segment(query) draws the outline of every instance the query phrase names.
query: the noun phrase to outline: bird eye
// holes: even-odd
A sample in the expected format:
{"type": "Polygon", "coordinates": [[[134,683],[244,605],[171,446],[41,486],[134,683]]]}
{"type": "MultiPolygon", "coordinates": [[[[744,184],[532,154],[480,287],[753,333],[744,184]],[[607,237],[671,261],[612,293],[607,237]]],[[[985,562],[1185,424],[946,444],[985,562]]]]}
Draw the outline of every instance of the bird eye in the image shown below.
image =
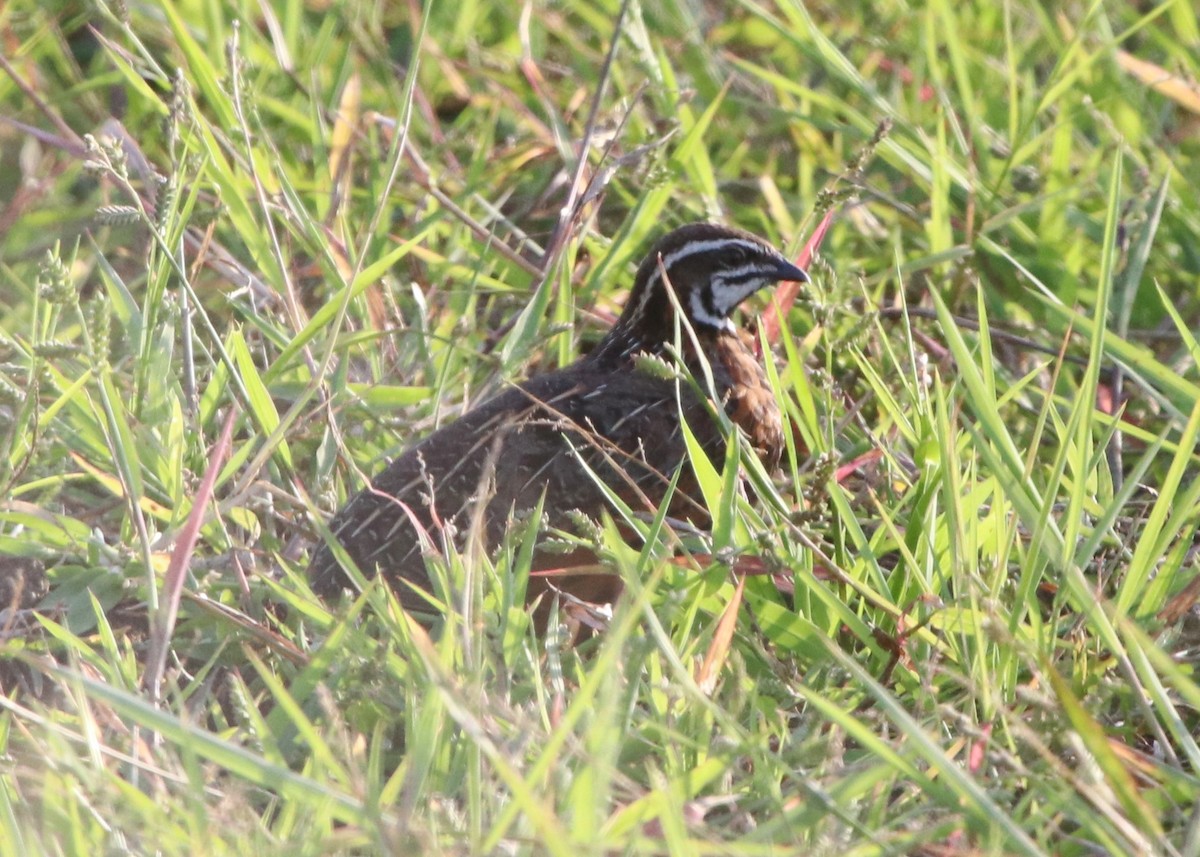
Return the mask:
{"type": "Polygon", "coordinates": [[[751,261],[751,254],[747,248],[740,246],[730,248],[729,260],[732,266],[741,266],[746,264],[751,261]]]}

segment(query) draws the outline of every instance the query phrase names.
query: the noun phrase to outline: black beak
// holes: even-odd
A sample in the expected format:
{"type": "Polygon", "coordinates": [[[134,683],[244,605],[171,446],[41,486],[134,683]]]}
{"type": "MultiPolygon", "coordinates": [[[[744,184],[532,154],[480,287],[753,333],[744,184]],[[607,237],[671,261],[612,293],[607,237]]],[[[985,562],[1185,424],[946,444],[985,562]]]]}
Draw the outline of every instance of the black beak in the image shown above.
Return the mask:
{"type": "Polygon", "coordinates": [[[802,283],[806,283],[810,282],[810,278],[804,270],[797,266],[785,260],[780,262],[775,272],[774,277],[775,281],[788,281],[802,283]]]}

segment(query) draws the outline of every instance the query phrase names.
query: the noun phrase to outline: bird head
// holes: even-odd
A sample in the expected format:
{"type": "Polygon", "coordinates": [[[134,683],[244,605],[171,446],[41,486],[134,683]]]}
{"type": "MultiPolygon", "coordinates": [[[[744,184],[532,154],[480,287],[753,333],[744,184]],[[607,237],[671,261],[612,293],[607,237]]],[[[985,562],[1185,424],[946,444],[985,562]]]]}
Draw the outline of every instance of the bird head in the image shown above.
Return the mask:
{"type": "Polygon", "coordinates": [[[716,224],[696,223],[673,230],[657,242],[639,267],[630,296],[622,313],[605,344],[624,353],[636,350],[654,350],[674,337],[675,303],[670,300],[668,289],[673,291],[679,307],[696,330],[732,331],[731,313],[741,302],[768,284],[783,281],[809,282],[807,274],[771,245],[750,233],[716,224]]]}

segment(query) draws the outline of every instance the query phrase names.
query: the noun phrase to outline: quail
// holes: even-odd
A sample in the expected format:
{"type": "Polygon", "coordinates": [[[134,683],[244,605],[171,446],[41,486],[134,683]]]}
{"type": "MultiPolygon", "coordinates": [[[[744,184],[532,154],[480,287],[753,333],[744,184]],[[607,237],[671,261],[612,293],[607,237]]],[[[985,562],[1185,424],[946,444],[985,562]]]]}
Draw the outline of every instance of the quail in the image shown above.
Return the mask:
{"type": "MultiPolygon", "coordinates": [[[[697,223],[677,228],[660,239],[640,264],[622,314],[593,350],[565,368],[531,377],[471,409],[398,456],[332,518],[328,530],[365,576],[383,575],[406,608],[428,613],[430,584],[425,554],[438,549],[442,535],[481,525],[486,546],[498,545],[514,517],[542,505],[544,526],[566,528],[577,512],[598,519],[612,494],[636,510],[655,511],[679,467],[690,467],[680,422],[683,418],[712,461],[723,461],[726,438],[710,407],[722,407],[768,468],[778,463],[784,447],[781,416],[749,333],[736,327],[729,314],[746,298],[768,284],[781,281],[808,282],[807,274],[772,246],[750,233],[715,224],[697,223]],[[712,379],[693,387],[646,369],[645,356],[665,357],[676,342],[683,362],[696,378],[712,379]]],[[[349,584],[349,577],[328,545],[322,542],[312,556],[307,574],[316,593],[331,596],[349,584]]],[[[681,475],[668,512],[702,526],[707,518],[694,478],[681,475]]]]}

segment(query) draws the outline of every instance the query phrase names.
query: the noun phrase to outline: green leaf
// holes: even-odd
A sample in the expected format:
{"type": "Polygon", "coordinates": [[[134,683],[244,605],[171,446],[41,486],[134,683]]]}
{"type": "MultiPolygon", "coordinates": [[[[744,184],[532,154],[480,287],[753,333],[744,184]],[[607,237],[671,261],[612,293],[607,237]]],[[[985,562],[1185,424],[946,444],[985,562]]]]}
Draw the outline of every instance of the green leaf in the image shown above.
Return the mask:
{"type": "MultiPolygon", "coordinates": [[[[245,343],[240,330],[234,329],[226,341],[226,347],[233,361],[247,395],[251,417],[258,431],[269,438],[275,434],[280,424],[279,415],[272,398],[245,343]]],[[[276,447],[283,461],[290,470],[294,466],[287,440],[278,437],[276,447]]]]}

